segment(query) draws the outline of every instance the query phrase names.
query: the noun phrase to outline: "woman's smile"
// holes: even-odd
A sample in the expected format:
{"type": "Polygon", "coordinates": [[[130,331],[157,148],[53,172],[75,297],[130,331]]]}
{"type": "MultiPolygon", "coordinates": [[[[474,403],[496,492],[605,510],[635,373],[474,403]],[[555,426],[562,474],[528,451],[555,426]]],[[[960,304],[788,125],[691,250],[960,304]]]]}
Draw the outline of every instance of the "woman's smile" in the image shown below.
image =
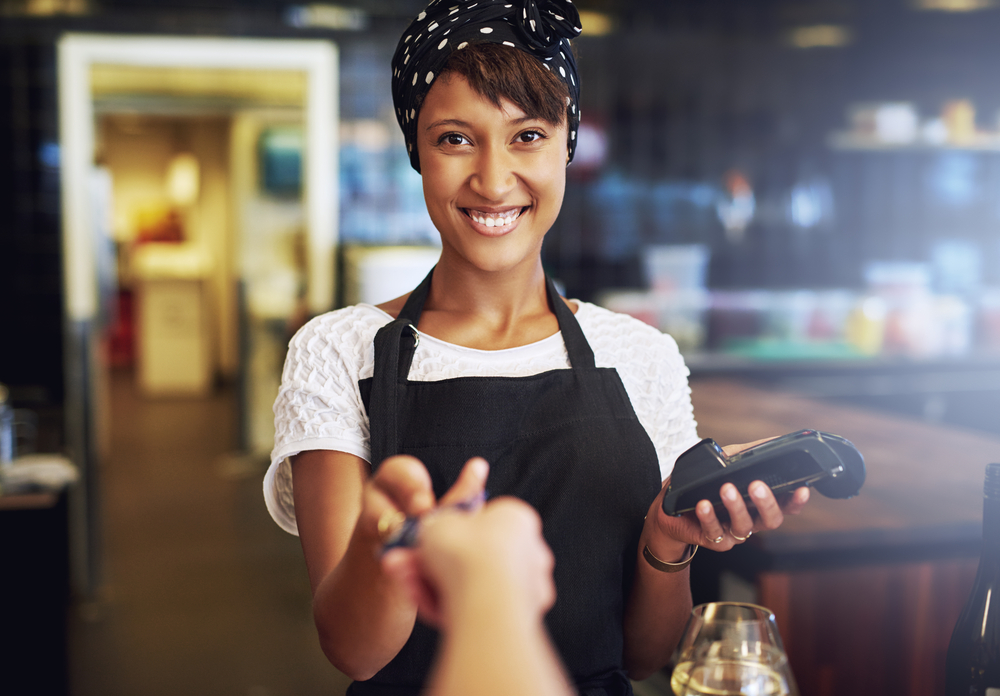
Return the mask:
{"type": "Polygon", "coordinates": [[[498,210],[494,210],[479,208],[461,208],[462,212],[469,218],[473,228],[478,232],[487,236],[496,237],[506,234],[515,228],[522,215],[528,210],[531,206],[519,206],[517,207],[505,207],[498,210]]]}

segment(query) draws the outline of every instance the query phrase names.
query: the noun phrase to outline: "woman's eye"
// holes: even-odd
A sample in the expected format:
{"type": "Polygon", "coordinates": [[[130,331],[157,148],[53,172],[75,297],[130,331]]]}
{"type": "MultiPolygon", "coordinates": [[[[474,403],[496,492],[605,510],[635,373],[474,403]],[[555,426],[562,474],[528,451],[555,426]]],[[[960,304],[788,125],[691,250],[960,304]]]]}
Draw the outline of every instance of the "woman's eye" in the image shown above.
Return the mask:
{"type": "Polygon", "coordinates": [[[439,144],[446,144],[454,146],[462,145],[468,143],[468,140],[462,135],[455,133],[449,133],[442,136],[439,140],[439,144]]]}
{"type": "Polygon", "coordinates": [[[517,141],[524,143],[534,142],[541,139],[547,137],[542,133],[538,131],[525,131],[517,136],[517,141]]]}

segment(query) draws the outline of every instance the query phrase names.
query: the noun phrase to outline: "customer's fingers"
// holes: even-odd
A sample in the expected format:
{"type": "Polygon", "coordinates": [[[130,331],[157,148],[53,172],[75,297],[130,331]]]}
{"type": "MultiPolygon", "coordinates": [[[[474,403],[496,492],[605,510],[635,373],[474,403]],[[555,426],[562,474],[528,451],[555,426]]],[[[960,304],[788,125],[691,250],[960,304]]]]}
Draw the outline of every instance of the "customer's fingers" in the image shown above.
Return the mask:
{"type": "Polygon", "coordinates": [[[480,499],[482,498],[489,471],[489,466],[485,459],[478,457],[474,457],[466,462],[457,479],[450,489],[441,497],[439,504],[443,506],[454,505],[480,499]]]}
{"type": "Polygon", "coordinates": [[[384,572],[393,578],[405,588],[422,621],[436,627],[441,625],[441,612],[440,599],[436,590],[429,582],[422,570],[421,550],[415,549],[396,547],[383,554],[380,560],[384,572]]]}

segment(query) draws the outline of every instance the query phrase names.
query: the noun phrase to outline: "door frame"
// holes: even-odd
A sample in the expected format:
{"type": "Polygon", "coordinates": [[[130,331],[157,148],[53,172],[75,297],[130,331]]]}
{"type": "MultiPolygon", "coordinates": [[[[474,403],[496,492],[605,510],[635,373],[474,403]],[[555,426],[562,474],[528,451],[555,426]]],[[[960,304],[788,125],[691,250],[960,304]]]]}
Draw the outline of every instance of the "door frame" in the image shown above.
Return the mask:
{"type": "Polygon", "coordinates": [[[93,101],[89,77],[92,64],[156,67],[291,70],[305,71],[307,78],[307,91],[304,110],[306,145],[303,155],[303,193],[308,251],[307,280],[307,299],[310,312],[315,315],[333,307],[335,280],[335,249],[338,237],[337,154],[338,95],[336,46],[331,41],[299,40],[80,34],[64,34],[58,45],[59,100],[62,185],[64,291],[66,314],[70,320],[90,320],[97,314],[98,298],[91,211],[88,196],[88,176],[93,160],[95,138],[93,101]]]}
{"type": "Polygon", "coordinates": [[[323,40],[123,35],[66,33],[57,44],[61,190],[64,319],[66,444],[68,455],[79,470],[81,481],[69,491],[71,583],[76,594],[84,599],[93,598],[101,582],[100,488],[99,479],[103,435],[108,420],[102,392],[106,387],[98,352],[99,290],[97,248],[89,190],[96,136],[93,98],[90,77],[94,64],[143,67],[302,71],[307,75],[304,109],[303,196],[306,244],[307,309],[313,316],[333,308],[339,212],[338,179],[338,56],[336,44],[323,40]]]}

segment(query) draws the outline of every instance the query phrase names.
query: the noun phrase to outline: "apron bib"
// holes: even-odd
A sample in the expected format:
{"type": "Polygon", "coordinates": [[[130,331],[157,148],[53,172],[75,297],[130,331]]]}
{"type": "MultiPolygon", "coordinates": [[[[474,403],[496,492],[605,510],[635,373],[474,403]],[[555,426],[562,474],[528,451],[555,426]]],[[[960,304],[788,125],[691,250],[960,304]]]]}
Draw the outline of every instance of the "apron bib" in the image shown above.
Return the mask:
{"type": "MultiPolygon", "coordinates": [[[[661,485],[657,456],[650,438],[637,419],[619,375],[614,368],[596,368],[593,353],[573,313],[559,297],[550,279],[546,279],[549,304],[556,316],[572,367],[526,377],[463,377],[431,382],[407,380],[417,340],[416,329],[430,286],[433,270],[412,294],[398,317],[376,334],[374,376],[359,383],[369,417],[373,468],[390,455],[409,454],[421,460],[430,472],[436,497],[446,493],[469,458],[482,455],[491,465],[486,487],[489,496],[512,495],[530,503],[541,515],[544,537],[555,557],[556,603],[545,619],[556,648],[583,695],[596,696],[631,694],[631,686],[622,669],[622,627],[624,604],[631,585],[639,537],[647,509],[661,485]]],[[[353,696],[418,694],[429,672],[437,642],[437,632],[418,621],[411,636],[398,655],[369,681],[353,683],[347,692],[353,696]]]]}

